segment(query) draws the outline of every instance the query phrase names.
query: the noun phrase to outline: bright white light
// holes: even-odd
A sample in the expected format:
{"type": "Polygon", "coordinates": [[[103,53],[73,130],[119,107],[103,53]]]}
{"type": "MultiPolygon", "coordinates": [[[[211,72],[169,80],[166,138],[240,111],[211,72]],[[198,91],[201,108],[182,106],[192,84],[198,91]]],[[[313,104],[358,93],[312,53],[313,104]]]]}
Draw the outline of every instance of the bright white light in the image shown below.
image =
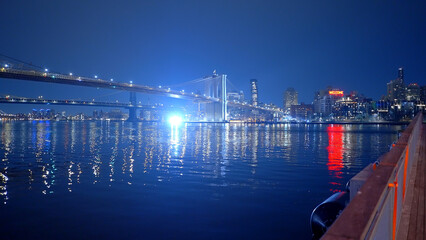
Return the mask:
{"type": "Polygon", "coordinates": [[[180,116],[175,116],[177,115],[170,117],[168,121],[171,125],[177,126],[181,124],[183,120],[180,116]]]}
{"type": "Polygon", "coordinates": [[[159,87],[160,88],[162,88],[161,84],[159,87]]]}
{"type": "Polygon", "coordinates": [[[70,76],[74,75],[72,74],[74,73],[69,73],[70,76]]]}
{"type": "Polygon", "coordinates": [[[113,79],[111,77],[110,81],[113,82],[113,79]]]}
{"type": "Polygon", "coordinates": [[[93,77],[98,78],[98,76],[96,75],[93,77]]]}
{"type": "Polygon", "coordinates": [[[4,65],[6,68],[10,66],[7,64],[4,65]]]}
{"type": "Polygon", "coordinates": [[[133,81],[130,81],[130,84],[133,84],[133,81]]]}
{"type": "Polygon", "coordinates": [[[48,72],[48,69],[46,68],[43,70],[46,72],[48,72]]]}

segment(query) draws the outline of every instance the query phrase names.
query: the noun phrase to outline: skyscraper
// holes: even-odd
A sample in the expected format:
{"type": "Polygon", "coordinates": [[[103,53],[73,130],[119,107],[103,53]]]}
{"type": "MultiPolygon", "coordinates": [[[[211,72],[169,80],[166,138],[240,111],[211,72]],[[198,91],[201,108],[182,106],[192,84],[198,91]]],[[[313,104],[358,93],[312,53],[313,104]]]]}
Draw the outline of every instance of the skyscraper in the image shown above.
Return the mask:
{"type": "Polygon", "coordinates": [[[403,69],[401,66],[398,70],[398,78],[402,80],[404,79],[403,69]]]}
{"type": "Polygon", "coordinates": [[[399,68],[398,71],[398,78],[387,83],[387,97],[388,101],[404,101],[405,99],[405,89],[403,75],[403,68],[399,68]]]}
{"type": "Polygon", "coordinates": [[[287,110],[293,105],[297,105],[298,103],[298,95],[297,90],[296,92],[294,88],[289,88],[284,92],[283,97],[283,105],[285,109],[286,110],[287,110]]]}
{"type": "Polygon", "coordinates": [[[422,103],[426,103],[426,85],[422,86],[420,88],[420,100],[422,103]]]}
{"type": "Polygon", "coordinates": [[[251,90],[251,96],[252,104],[253,106],[257,106],[258,104],[258,88],[257,81],[256,79],[252,79],[250,80],[251,90]]]}

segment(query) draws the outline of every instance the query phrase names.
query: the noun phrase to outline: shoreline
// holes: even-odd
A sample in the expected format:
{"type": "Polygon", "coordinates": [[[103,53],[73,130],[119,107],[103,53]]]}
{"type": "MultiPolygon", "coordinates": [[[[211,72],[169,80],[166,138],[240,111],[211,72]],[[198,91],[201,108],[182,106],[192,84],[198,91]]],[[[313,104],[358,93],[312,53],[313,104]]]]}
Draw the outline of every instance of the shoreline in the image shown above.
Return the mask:
{"type": "MultiPolygon", "coordinates": [[[[348,121],[342,122],[335,121],[325,122],[274,122],[270,121],[248,122],[243,121],[239,122],[229,122],[231,121],[223,122],[217,122],[195,121],[186,121],[183,123],[187,123],[191,124],[195,123],[208,124],[308,124],[313,125],[318,124],[322,125],[323,124],[332,124],[355,125],[407,125],[411,122],[393,122],[389,121],[377,122],[346,122],[348,121]]],[[[35,119],[29,119],[25,120],[21,119],[2,119],[0,122],[15,121],[41,121],[64,122],[68,122],[75,121],[79,122],[86,121],[96,121],[117,122],[127,122],[127,120],[57,120],[35,119]]],[[[132,121],[135,123],[141,122],[142,123],[165,123],[167,122],[157,121],[137,120],[139,121],[132,121]]]]}

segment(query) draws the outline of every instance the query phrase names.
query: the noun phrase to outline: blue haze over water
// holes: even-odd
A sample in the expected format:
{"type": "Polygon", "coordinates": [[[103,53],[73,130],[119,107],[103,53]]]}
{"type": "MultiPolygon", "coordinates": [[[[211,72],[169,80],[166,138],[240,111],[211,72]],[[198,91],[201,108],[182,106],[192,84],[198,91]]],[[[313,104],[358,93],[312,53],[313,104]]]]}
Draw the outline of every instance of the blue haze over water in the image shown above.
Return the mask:
{"type": "Polygon", "coordinates": [[[166,124],[114,122],[87,122],[12,121],[0,123],[0,221],[1,239],[311,239],[309,220],[311,211],[334,192],[343,190],[347,181],[364,167],[389,150],[389,145],[397,139],[397,132],[404,126],[380,125],[325,125],[283,124],[258,125],[228,124],[188,124],[173,128],[166,124]]]}

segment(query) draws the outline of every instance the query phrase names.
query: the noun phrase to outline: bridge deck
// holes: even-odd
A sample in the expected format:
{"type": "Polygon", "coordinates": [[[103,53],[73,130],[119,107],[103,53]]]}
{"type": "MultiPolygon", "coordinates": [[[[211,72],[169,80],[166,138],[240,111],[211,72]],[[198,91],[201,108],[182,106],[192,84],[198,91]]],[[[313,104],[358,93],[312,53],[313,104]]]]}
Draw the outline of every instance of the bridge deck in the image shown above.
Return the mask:
{"type": "Polygon", "coordinates": [[[425,178],[426,170],[426,124],[423,124],[422,135],[417,153],[417,161],[413,164],[413,169],[416,174],[413,174],[410,179],[409,186],[407,190],[407,198],[402,211],[401,225],[398,231],[397,239],[409,240],[426,239],[426,234],[425,230],[426,226],[425,212],[426,198],[426,193],[425,189],[426,183],[426,176],[425,178]]]}

